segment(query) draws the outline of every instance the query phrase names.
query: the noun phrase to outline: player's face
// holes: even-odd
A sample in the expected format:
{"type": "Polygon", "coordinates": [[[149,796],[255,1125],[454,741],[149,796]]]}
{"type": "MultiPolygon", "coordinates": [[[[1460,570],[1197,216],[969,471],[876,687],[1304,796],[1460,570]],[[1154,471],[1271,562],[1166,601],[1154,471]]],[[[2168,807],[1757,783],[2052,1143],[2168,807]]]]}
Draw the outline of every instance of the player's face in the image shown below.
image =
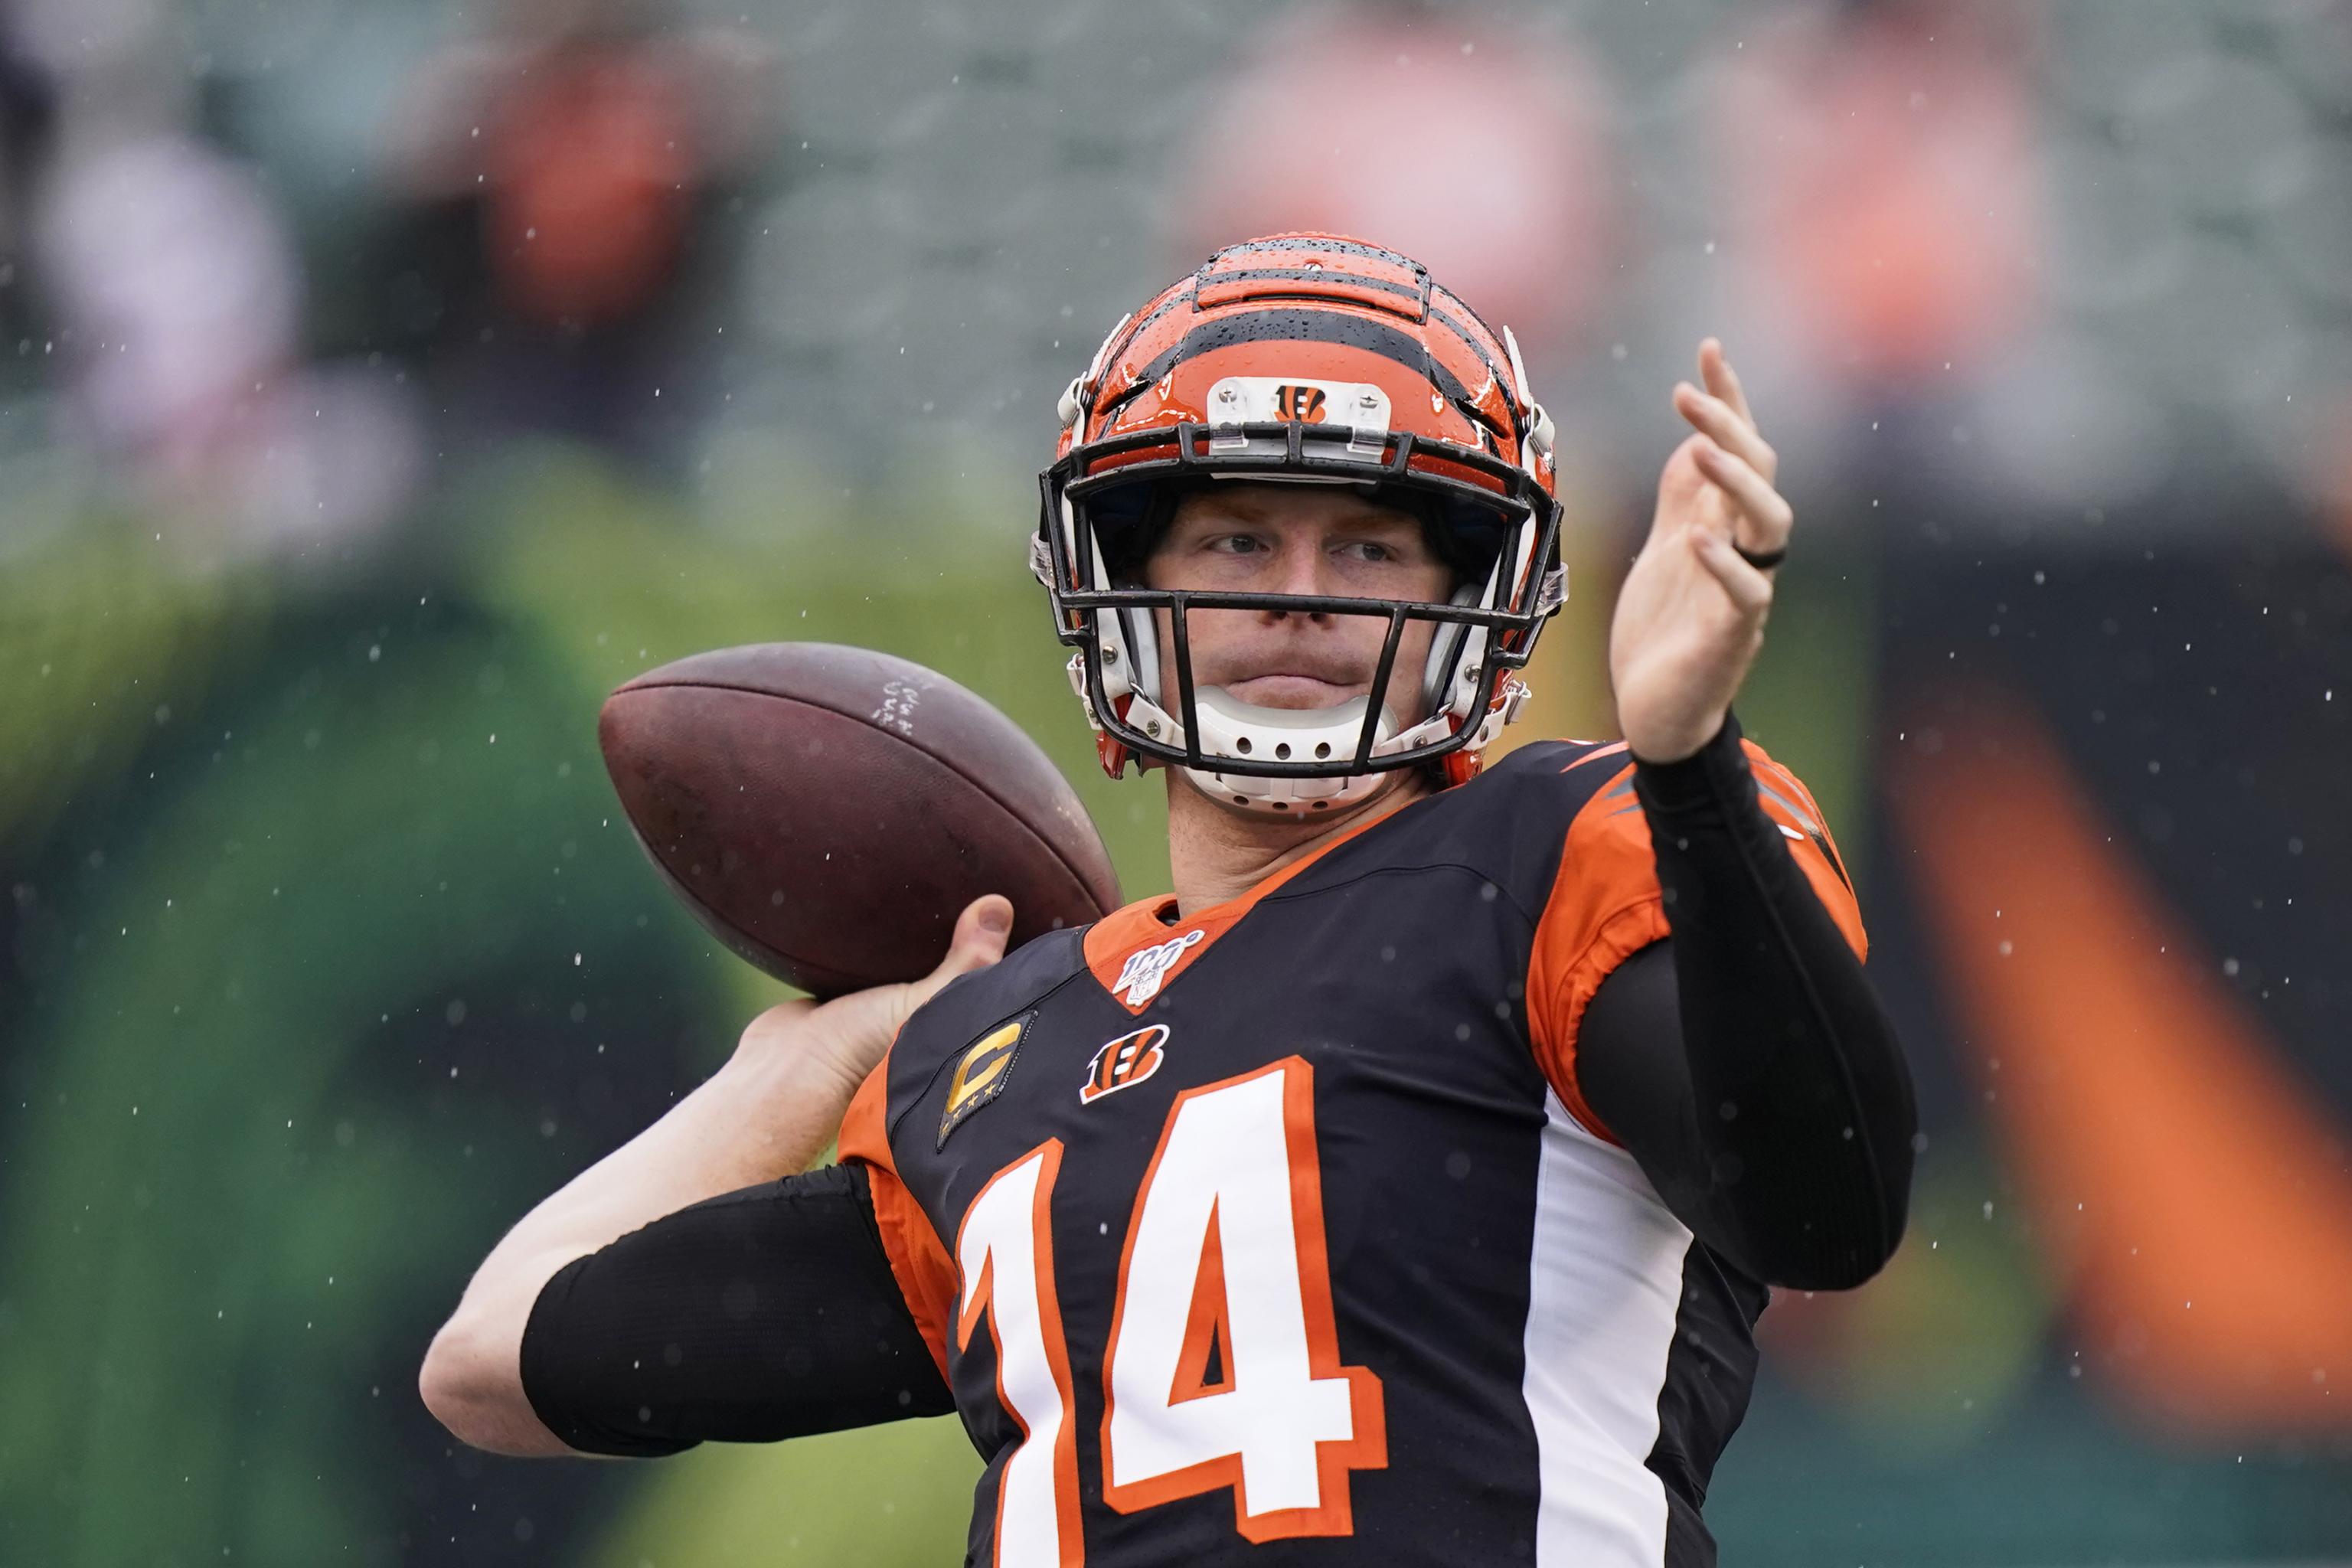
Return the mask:
{"type": "MultiPolygon", "coordinates": [[[[1450,570],[1431,552],[1418,518],[1337,487],[1221,482],[1183,497],[1143,570],[1150,588],[1444,602],[1452,589],[1450,570]]],[[[1297,614],[1286,611],[1193,610],[1188,618],[1191,662],[1197,685],[1220,687],[1244,702],[1269,708],[1308,710],[1332,707],[1370,692],[1388,628],[1385,616],[1297,614]]],[[[1421,685],[1435,626],[1418,618],[1407,620],[1383,700],[1400,729],[1422,718],[1421,685]]],[[[1178,689],[1166,612],[1160,613],[1161,687],[1172,700],[1178,689]]]]}

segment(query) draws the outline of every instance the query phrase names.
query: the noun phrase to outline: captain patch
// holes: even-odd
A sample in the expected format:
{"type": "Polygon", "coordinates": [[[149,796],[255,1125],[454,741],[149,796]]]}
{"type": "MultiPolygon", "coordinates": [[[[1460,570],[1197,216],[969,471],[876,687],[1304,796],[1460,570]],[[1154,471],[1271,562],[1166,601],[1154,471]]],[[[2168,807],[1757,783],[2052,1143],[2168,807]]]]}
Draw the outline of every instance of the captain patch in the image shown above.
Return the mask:
{"type": "Polygon", "coordinates": [[[949,1136],[961,1123],[995,1098],[1007,1082],[1021,1044],[1036,1014],[1034,1009],[992,1028],[961,1053],[951,1077],[938,1134],[937,1147],[942,1150],[949,1136]]]}

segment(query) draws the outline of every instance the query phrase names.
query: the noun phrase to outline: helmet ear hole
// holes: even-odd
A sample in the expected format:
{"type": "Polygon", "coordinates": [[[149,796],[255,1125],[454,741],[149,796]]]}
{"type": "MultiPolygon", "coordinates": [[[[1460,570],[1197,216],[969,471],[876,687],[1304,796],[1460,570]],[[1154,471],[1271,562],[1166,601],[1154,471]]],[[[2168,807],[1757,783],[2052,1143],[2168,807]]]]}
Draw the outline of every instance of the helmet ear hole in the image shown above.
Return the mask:
{"type": "Polygon", "coordinates": [[[1086,508],[1087,521],[1097,537],[1105,566],[1104,586],[1142,586],[1146,564],[1168,529],[1181,502],[1189,495],[1205,487],[1209,480],[1168,479],[1116,487],[1090,500],[1086,508]]]}
{"type": "Polygon", "coordinates": [[[1423,521],[1424,542],[1431,554],[1448,566],[1457,587],[1474,586],[1488,578],[1511,529],[1507,521],[1486,508],[1472,502],[1449,502],[1393,485],[1381,500],[1415,512],[1423,521]]]}
{"type": "MultiPolygon", "coordinates": [[[[1465,623],[1441,625],[1433,641],[1429,662],[1424,671],[1423,705],[1431,716],[1475,698],[1475,669],[1463,671],[1471,678],[1464,690],[1454,689],[1466,684],[1456,680],[1454,673],[1473,650],[1472,638],[1477,637],[1476,649],[1484,650],[1483,631],[1465,623]]],[[[1449,602],[1458,607],[1490,606],[1496,577],[1492,568],[1484,590],[1470,583],[1457,588],[1449,602]]]]}
{"type": "Polygon", "coordinates": [[[1116,616],[1129,648],[1129,680],[1148,699],[1156,703],[1160,700],[1160,664],[1157,645],[1156,627],[1149,612],[1118,611],[1116,616]]]}
{"type": "MultiPolygon", "coordinates": [[[[1096,616],[1105,687],[1114,696],[1131,689],[1156,705],[1160,698],[1160,669],[1156,629],[1150,613],[1120,609],[1096,616]]],[[[1083,528],[1092,559],[1094,581],[1107,587],[1115,581],[1108,570],[1099,533],[1089,518],[1072,517],[1070,527],[1083,528]]]]}

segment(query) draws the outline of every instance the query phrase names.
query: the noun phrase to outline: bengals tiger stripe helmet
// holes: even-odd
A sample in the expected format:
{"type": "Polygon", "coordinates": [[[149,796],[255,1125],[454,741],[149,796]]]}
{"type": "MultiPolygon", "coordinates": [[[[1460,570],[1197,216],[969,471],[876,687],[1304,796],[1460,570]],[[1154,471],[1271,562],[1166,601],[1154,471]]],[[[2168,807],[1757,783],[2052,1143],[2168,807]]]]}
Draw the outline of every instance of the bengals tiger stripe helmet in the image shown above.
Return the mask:
{"type": "Polygon", "coordinates": [[[1056,459],[1041,474],[1042,510],[1031,565],[1048,591],[1074,687],[1096,731],[1103,767],[1117,778],[1129,763],[1181,766],[1212,797],[1271,816],[1328,811],[1364,797],[1388,771],[1429,763],[1458,784],[1527,697],[1520,676],[1541,625],[1563,598],[1551,422],[1530,395],[1517,342],[1507,329],[1499,338],[1414,259],[1369,243],[1330,234],[1296,232],[1229,246],[1119,322],[1062,396],[1056,459]],[[1117,567],[1139,560],[1177,489],[1219,479],[1342,484],[1421,514],[1462,584],[1449,603],[1146,589],[1117,567]],[[1371,692],[1385,693],[1406,624],[1435,622],[1419,720],[1404,729],[1370,697],[1310,712],[1254,706],[1192,679],[1186,616],[1195,608],[1384,616],[1389,625],[1371,692]],[[1177,690],[1161,691],[1158,612],[1166,612],[1177,690]]]}

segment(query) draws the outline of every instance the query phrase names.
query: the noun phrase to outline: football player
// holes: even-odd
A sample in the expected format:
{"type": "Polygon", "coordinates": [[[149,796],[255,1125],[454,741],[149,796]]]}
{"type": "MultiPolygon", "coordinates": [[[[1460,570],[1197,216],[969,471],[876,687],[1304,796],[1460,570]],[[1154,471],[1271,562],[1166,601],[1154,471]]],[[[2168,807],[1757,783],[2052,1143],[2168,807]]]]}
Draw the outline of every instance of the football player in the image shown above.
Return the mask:
{"type": "Polygon", "coordinates": [[[1066,394],[1033,552],[1106,767],[1165,775],[1174,889],[1003,955],[1004,900],[975,902],[929,979],[762,1015],[719,1074],[518,1224],[481,1267],[423,1367],[425,1402],[459,1437],[509,1454],[655,1455],[956,1411],[983,1458],[967,1560],[1020,1568],[1228,1563],[1627,1565],[1713,1562],[1700,1503],[1749,1394],[1768,1287],[1843,1289],[1879,1269],[1903,1234],[1916,1124],[1908,1073],[1869,981],[1854,895],[1812,797],[1739,732],[1729,707],[1757,652],[1793,519],[1738,378],[1711,339],[1673,403],[1694,429],[1664,465],[1653,528],[1619,595],[1609,651],[1623,741],[1534,742],[1481,773],[1478,756],[1521,706],[1520,670],[1561,594],[1551,432],[1517,351],[1411,258],[1348,237],[1304,233],[1227,247],[1118,325],[1066,394]],[[838,1131],[840,1163],[806,1172],[838,1131]]]}

